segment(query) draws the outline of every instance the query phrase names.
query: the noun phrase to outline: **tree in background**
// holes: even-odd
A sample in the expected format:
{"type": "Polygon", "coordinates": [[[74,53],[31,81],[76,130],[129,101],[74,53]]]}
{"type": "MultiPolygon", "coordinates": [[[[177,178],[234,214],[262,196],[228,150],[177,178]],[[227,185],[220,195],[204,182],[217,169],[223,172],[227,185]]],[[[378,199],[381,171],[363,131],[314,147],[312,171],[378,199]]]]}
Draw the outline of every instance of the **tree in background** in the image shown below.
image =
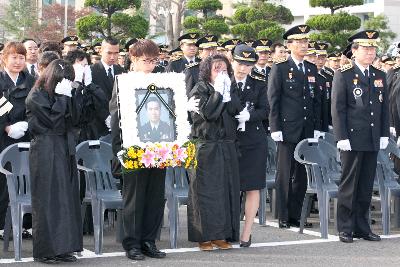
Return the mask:
{"type": "Polygon", "coordinates": [[[391,30],[388,25],[388,19],[385,15],[381,14],[380,15],[373,17],[369,18],[368,20],[364,21],[364,27],[365,29],[369,29],[379,31],[380,42],[379,45],[380,51],[385,52],[389,47],[393,39],[396,38],[396,34],[392,31],[391,30]]]}
{"type": "Polygon", "coordinates": [[[244,40],[260,38],[267,38],[276,41],[281,40],[285,29],[280,25],[285,24],[290,24],[294,19],[289,9],[281,5],[272,4],[265,1],[257,0],[259,1],[253,1],[250,6],[246,5],[238,5],[231,19],[231,30],[232,34],[241,39],[244,40]]]}
{"type": "Polygon", "coordinates": [[[189,16],[186,17],[183,24],[184,29],[188,32],[198,32],[202,34],[213,34],[218,36],[229,33],[229,27],[226,23],[224,17],[216,15],[216,10],[222,10],[223,6],[219,0],[188,0],[186,5],[187,9],[194,11],[196,15],[189,16]],[[201,17],[196,16],[201,13],[201,17]]]}
{"type": "Polygon", "coordinates": [[[4,19],[0,20],[0,24],[2,24],[8,34],[12,38],[16,40],[21,40],[25,38],[32,38],[31,33],[37,30],[39,26],[38,21],[38,9],[35,1],[27,0],[10,0],[8,4],[0,7],[5,10],[5,14],[4,19]]]}
{"type": "Polygon", "coordinates": [[[319,7],[330,8],[331,14],[318,15],[310,18],[306,23],[313,29],[319,32],[311,34],[311,39],[317,41],[324,41],[330,43],[329,51],[338,50],[342,50],[346,47],[348,38],[357,30],[361,27],[361,19],[356,16],[343,12],[336,13],[334,12],[342,8],[352,6],[361,5],[365,2],[362,0],[310,0],[310,5],[313,7],[319,7]]]}
{"type": "Polygon", "coordinates": [[[331,15],[333,15],[336,10],[346,7],[351,6],[359,5],[363,5],[364,4],[364,0],[310,0],[309,2],[311,7],[320,7],[329,8],[331,12],[331,15]]]}
{"type": "Polygon", "coordinates": [[[85,0],[85,7],[93,7],[99,14],[95,13],[85,16],[79,19],[76,24],[77,25],[78,35],[81,39],[87,39],[91,40],[97,38],[115,37],[119,39],[138,38],[143,38],[147,35],[149,24],[147,20],[142,15],[137,12],[141,4],[141,0],[85,0]],[[133,15],[127,14],[126,10],[132,10],[133,15]]]}
{"type": "MultiPolygon", "coordinates": [[[[57,4],[48,5],[43,7],[41,16],[39,19],[40,23],[37,28],[30,32],[30,37],[36,40],[45,41],[59,41],[63,39],[64,35],[65,11],[64,5],[57,4]]],[[[75,26],[76,21],[80,18],[93,12],[89,9],[75,10],[75,8],[71,6],[68,6],[68,12],[67,23],[68,21],[67,34],[70,35],[76,35],[77,33],[75,26]]]]}

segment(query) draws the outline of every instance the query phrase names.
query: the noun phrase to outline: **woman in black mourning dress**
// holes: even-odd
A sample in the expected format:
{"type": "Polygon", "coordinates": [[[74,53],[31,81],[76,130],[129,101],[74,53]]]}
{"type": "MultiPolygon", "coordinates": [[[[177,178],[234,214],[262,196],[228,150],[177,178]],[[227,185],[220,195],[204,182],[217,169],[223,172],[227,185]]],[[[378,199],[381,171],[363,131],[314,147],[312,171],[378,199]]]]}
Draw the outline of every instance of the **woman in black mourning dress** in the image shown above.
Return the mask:
{"type": "Polygon", "coordinates": [[[227,57],[220,55],[214,55],[203,60],[200,66],[199,81],[191,91],[189,98],[193,96],[199,100],[199,113],[190,112],[193,120],[192,135],[196,142],[198,167],[190,173],[190,182],[188,206],[188,233],[189,241],[198,242],[200,250],[209,251],[216,247],[220,249],[228,249],[232,247],[228,241],[238,241],[239,237],[240,223],[240,183],[238,165],[238,159],[236,143],[236,130],[237,124],[234,116],[238,114],[242,109],[237,92],[231,91],[229,75],[232,75],[232,69],[227,57]],[[220,75],[226,75],[228,87],[222,90],[215,82],[220,75]]]}
{"type": "Polygon", "coordinates": [[[83,251],[81,211],[76,161],[74,155],[76,142],[73,133],[74,127],[79,124],[82,93],[73,88],[74,70],[71,64],[63,60],[58,59],[50,63],[29,94],[26,101],[29,130],[32,136],[30,147],[29,165],[31,177],[33,232],[33,252],[34,260],[45,263],[71,262],[77,260],[71,253],[83,251]]]}

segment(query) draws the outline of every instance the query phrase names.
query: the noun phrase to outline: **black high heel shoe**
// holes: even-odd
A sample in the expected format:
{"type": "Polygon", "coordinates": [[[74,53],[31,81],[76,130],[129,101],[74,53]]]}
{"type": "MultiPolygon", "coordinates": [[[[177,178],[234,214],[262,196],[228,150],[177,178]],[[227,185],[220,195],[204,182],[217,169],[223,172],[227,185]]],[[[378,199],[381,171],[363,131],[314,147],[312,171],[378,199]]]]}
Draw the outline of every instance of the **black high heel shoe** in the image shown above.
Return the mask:
{"type": "Polygon", "coordinates": [[[251,245],[251,236],[250,234],[249,240],[246,242],[241,240],[240,243],[240,247],[250,247],[251,245]]]}

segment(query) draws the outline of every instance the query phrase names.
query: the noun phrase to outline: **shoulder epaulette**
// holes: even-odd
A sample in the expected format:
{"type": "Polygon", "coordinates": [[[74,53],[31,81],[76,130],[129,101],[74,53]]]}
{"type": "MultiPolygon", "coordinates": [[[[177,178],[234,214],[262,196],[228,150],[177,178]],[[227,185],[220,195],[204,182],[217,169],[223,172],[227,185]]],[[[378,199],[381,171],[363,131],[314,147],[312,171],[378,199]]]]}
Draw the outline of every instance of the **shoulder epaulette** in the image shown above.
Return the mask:
{"type": "Polygon", "coordinates": [[[323,69],[325,73],[331,76],[334,76],[334,72],[332,70],[325,68],[323,69]]]}
{"type": "Polygon", "coordinates": [[[400,64],[396,64],[393,68],[393,70],[395,70],[400,69],[400,64]]]}
{"type": "Polygon", "coordinates": [[[181,59],[181,57],[179,56],[175,58],[173,58],[172,57],[171,62],[173,62],[181,59]]]}
{"type": "Polygon", "coordinates": [[[326,75],[325,77],[322,73],[318,72],[318,76],[319,75],[326,79],[326,75]]]}
{"type": "Polygon", "coordinates": [[[250,75],[251,78],[265,82],[267,80],[265,78],[255,75],[251,73],[250,73],[249,77],[250,75]]]}
{"type": "Polygon", "coordinates": [[[385,72],[383,69],[375,67],[376,66],[371,65],[370,67],[376,70],[383,72],[385,72]]]}
{"type": "Polygon", "coordinates": [[[267,75],[259,71],[258,70],[257,68],[253,68],[252,72],[253,71],[255,73],[264,77],[267,75]]]}
{"type": "Polygon", "coordinates": [[[349,70],[353,68],[353,64],[351,63],[349,64],[343,65],[340,69],[341,73],[342,72],[349,70]]]}
{"type": "Polygon", "coordinates": [[[279,64],[282,63],[287,62],[287,61],[286,57],[285,59],[280,59],[274,62],[275,64],[279,64]]]}
{"type": "Polygon", "coordinates": [[[303,60],[310,64],[314,65],[316,64],[312,62],[307,60],[303,60]]]}
{"type": "Polygon", "coordinates": [[[196,66],[200,64],[200,62],[196,62],[186,65],[186,69],[196,66]]]}

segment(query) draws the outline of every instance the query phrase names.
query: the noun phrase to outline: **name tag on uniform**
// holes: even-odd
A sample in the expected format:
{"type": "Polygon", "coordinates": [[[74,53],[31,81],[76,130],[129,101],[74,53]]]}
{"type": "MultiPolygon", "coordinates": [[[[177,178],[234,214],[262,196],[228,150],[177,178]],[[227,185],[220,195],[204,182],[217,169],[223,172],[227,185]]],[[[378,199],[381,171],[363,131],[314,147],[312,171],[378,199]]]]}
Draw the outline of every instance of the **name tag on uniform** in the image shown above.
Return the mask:
{"type": "Polygon", "coordinates": [[[378,87],[383,87],[383,83],[382,79],[378,79],[380,80],[375,80],[374,82],[374,86],[380,88],[378,87]]]}
{"type": "Polygon", "coordinates": [[[308,82],[311,83],[315,83],[315,77],[313,76],[308,76],[308,82]]]}

